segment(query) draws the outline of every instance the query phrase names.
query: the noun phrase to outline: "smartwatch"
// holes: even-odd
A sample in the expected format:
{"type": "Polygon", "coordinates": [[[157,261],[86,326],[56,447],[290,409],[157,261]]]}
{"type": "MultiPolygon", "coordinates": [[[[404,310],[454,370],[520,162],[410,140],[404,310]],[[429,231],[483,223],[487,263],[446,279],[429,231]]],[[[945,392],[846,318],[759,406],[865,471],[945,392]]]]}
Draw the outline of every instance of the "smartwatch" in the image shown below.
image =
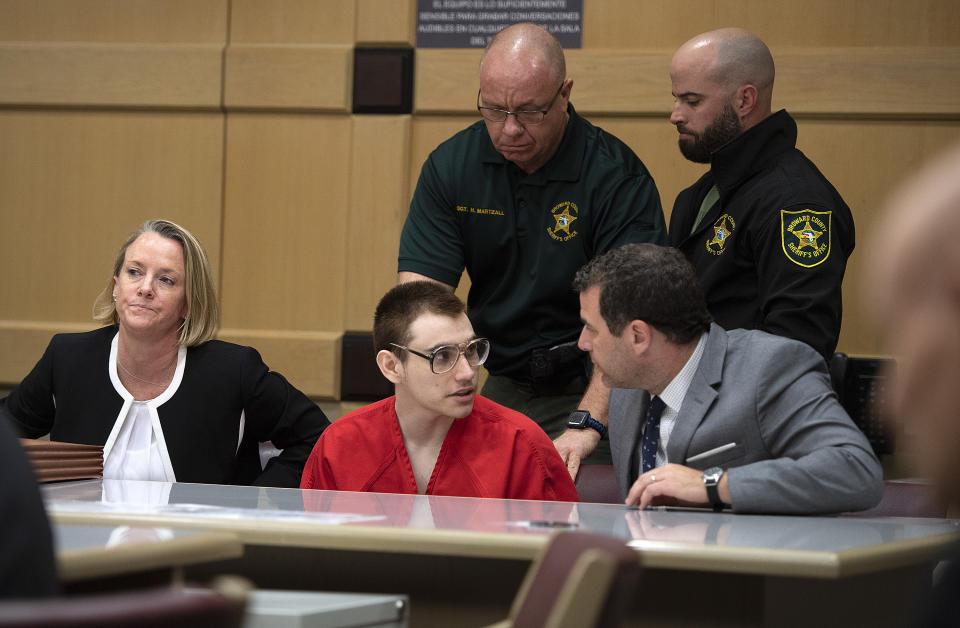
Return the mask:
{"type": "Polygon", "coordinates": [[[571,412],[568,418],[567,427],[573,429],[583,429],[592,428],[600,434],[601,439],[607,438],[607,428],[603,424],[591,417],[589,411],[585,410],[576,410],[571,412]]]}
{"type": "Polygon", "coordinates": [[[712,505],[714,511],[721,511],[725,505],[720,498],[718,489],[718,485],[724,473],[724,469],[720,467],[711,467],[702,472],[702,478],[710,504],[712,505]]]}

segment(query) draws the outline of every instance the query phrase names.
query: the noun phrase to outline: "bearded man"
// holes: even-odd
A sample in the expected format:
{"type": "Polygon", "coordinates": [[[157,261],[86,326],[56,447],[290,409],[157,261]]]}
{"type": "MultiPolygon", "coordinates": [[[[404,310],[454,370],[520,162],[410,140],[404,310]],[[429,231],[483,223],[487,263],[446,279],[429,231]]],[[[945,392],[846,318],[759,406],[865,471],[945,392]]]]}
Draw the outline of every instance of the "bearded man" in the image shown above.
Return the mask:
{"type": "Polygon", "coordinates": [[[688,160],[710,164],[710,168],[695,184],[678,194],[669,224],[670,240],[694,266],[714,320],[725,329],[758,329],[805,342],[829,360],[836,347],[840,332],[842,307],[841,286],[847,260],[854,247],[854,222],[849,208],[836,190],[809,159],[796,149],[797,125],[786,111],[770,112],[775,70],[771,52],[759,38],[739,28],[726,28],[698,35],[681,46],[673,57],[670,71],[674,105],[670,120],[677,128],[679,149],[688,160]]]}

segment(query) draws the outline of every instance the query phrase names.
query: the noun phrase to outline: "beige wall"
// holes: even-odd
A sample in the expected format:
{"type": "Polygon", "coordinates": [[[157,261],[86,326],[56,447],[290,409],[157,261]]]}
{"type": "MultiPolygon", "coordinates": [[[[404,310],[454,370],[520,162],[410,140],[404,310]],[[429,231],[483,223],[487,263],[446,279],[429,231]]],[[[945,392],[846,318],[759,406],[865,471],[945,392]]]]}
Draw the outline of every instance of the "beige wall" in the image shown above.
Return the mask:
{"type": "MultiPolygon", "coordinates": [[[[15,383],[31,368],[53,331],[89,329],[92,300],[107,280],[113,256],[123,237],[145,218],[163,216],[183,223],[203,240],[217,268],[224,307],[224,338],[257,346],[270,364],[314,396],[335,397],[339,390],[339,338],[345,330],[369,330],[375,300],[394,282],[397,238],[421,163],[436,144],[474,120],[477,51],[421,50],[417,51],[413,116],[352,116],[350,110],[353,44],[414,44],[415,0],[0,0],[0,383],[15,383]]],[[[676,194],[703,170],[680,158],[667,117],[671,102],[667,66],[673,49],[698,31],[740,24],[766,39],[778,64],[775,106],[788,108],[798,118],[801,146],[839,189],[855,212],[859,244],[848,269],[841,350],[872,355],[883,350],[859,307],[856,283],[863,270],[860,260],[876,209],[890,187],[914,166],[960,136],[960,10],[956,1],[840,3],[830,0],[705,1],[692,5],[658,0],[595,0],[585,3],[584,48],[567,55],[577,109],[627,142],[650,167],[668,213],[676,194]]]]}

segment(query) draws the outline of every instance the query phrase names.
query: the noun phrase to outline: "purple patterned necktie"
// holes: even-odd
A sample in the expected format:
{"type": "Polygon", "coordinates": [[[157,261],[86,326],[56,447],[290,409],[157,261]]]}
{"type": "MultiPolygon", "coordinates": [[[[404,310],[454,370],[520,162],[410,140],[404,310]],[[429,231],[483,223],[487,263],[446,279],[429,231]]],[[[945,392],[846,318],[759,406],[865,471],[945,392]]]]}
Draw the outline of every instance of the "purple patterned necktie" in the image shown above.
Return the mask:
{"type": "Polygon", "coordinates": [[[648,405],[645,427],[642,442],[642,452],[641,473],[645,473],[656,467],[656,458],[660,437],[660,419],[665,406],[664,402],[658,397],[652,396],[648,405]]]}

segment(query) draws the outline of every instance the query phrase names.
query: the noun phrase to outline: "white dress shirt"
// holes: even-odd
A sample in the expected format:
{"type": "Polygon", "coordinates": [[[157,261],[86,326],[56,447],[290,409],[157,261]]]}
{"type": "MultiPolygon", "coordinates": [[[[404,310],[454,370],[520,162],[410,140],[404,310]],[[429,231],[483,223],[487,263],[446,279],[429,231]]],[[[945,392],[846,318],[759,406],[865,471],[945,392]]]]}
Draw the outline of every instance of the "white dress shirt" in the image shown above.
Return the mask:
{"type": "Polygon", "coordinates": [[[659,424],[660,432],[659,444],[656,459],[656,468],[669,462],[666,451],[670,436],[676,424],[679,411],[697,369],[703,353],[708,333],[703,333],[694,351],[684,366],[664,389],[659,396],[665,405],[659,424]]]}

